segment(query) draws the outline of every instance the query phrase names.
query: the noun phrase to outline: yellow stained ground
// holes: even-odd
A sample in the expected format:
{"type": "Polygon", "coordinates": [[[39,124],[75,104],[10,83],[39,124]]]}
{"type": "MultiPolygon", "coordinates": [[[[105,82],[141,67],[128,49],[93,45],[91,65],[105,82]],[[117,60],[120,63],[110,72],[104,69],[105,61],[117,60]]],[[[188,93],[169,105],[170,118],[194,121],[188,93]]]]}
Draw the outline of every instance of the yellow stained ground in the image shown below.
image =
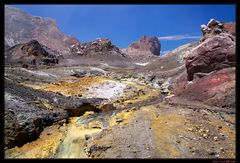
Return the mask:
{"type": "Polygon", "coordinates": [[[108,80],[110,80],[104,77],[84,77],[82,78],[69,77],[62,79],[64,81],[57,83],[45,84],[37,85],[24,83],[22,84],[35,89],[39,89],[47,91],[58,92],[66,96],[73,96],[78,95],[84,92],[90,86],[94,84],[100,84],[108,80]]]}
{"type": "Polygon", "coordinates": [[[54,125],[49,127],[48,127],[41,133],[40,138],[35,141],[31,142],[26,144],[21,147],[16,147],[6,151],[5,154],[5,158],[13,157],[16,158],[52,158],[54,154],[55,154],[59,144],[60,144],[65,134],[64,129],[65,131],[65,126],[61,127],[58,125],[54,125]]]}
{"type": "MultiPolygon", "coordinates": [[[[46,132],[41,134],[41,138],[35,141],[27,144],[20,148],[14,148],[6,152],[6,157],[12,153],[19,158],[45,158],[52,157],[55,152],[59,149],[57,157],[62,158],[87,158],[86,152],[84,151],[85,145],[85,134],[94,134],[102,131],[102,122],[97,120],[92,121],[86,125],[76,125],[76,118],[71,118],[71,121],[66,131],[57,129],[56,126],[52,126],[52,135],[45,134],[49,130],[44,130],[46,132]]],[[[111,127],[115,125],[123,125],[129,123],[136,123],[133,121],[137,114],[141,114],[143,118],[151,122],[154,143],[156,148],[156,156],[161,157],[177,158],[181,157],[181,153],[175,143],[175,142],[179,135],[188,132],[188,128],[193,128],[198,124],[191,121],[176,112],[168,114],[164,114],[158,115],[155,110],[167,107],[162,102],[161,108],[157,108],[153,105],[147,106],[135,111],[132,110],[128,111],[124,110],[118,113],[114,117],[105,118],[108,122],[108,126],[111,127]],[[117,119],[123,119],[120,123],[116,122],[117,119]]],[[[86,91],[86,88],[93,84],[100,84],[110,79],[103,77],[92,77],[76,78],[72,77],[70,78],[66,78],[63,82],[39,85],[24,84],[35,89],[41,89],[46,91],[59,92],[66,96],[72,96],[80,94],[86,91]]],[[[144,94],[127,99],[125,101],[115,104],[116,106],[123,105],[130,103],[136,103],[159,97],[160,95],[160,91],[154,90],[144,85],[136,84],[135,82],[127,81],[122,81],[122,83],[132,86],[136,90],[143,90],[144,94]]],[[[222,126],[221,132],[227,136],[230,140],[235,140],[235,133],[218,118],[211,116],[211,124],[215,126],[222,126]]],[[[229,150],[224,154],[230,158],[235,158],[235,151],[229,150]]],[[[45,104],[46,107],[51,109],[51,105],[45,104]]],[[[87,113],[83,117],[93,113],[87,113]]],[[[233,119],[233,117],[229,117],[229,119],[233,119]]],[[[130,92],[126,94],[132,94],[130,92]]]]}
{"type": "Polygon", "coordinates": [[[102,129],[94,128],[90,128],[83,125],[76,125],[75,120],[73,117],[66,133],[66,136],[63,141],[61,145],[59,146],[57,156],[55,157],[60,158],[88,158],[88,157],[85,151],[85,135],[87,134],[89,135],[100,132],[101,130],[102,129]]]}

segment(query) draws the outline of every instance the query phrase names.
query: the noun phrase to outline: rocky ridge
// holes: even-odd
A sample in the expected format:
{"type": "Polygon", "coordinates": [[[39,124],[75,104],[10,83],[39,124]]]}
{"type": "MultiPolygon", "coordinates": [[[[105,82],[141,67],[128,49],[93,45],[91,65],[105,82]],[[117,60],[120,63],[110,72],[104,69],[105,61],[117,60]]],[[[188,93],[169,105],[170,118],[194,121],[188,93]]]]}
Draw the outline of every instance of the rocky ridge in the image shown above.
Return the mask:
{"type": "Polygon", "coordinates": [[[58,59],[62,57],[60,53],[58,51],[54,50],[51,49],[41,44],[37,41],[36,40],[32,40],[28,42],[23,44],[18,44],[12,47],[5,50],[5,63],[20,63],[24,65],[28,65],[33,64],[31,65],[50,64],[54,64],[52,65],[58,64],[58,59]]]}

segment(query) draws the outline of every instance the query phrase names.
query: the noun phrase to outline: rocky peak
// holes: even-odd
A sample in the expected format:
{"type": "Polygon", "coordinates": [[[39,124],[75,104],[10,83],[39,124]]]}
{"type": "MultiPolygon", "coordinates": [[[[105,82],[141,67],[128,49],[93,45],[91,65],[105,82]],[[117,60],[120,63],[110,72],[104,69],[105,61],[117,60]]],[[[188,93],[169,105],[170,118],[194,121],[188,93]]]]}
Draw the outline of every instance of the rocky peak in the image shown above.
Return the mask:
{"type": "Polygon", "coordinates": [[[235,36],[235,23],[227,23],[221,22],[217,20],[213,19],[212,19],[206,24],[208,25],[203,24],[202,26],[201,24],[201,30],[203,34],[204,38],[203,36],[202,41],[206,40],[208,38],[212,37],[221,33],[228,33],[235,36]]]}
{"type": "Polygon", "coordinates": [[[128,51],[131,52],[129,51],[133,50],[141,52],[149,52],[153,54],[154,55],[158,55],[156,56],[160,55],[160,51],[161,45],[160,47],[160,42],[157,37],[142,36],[139,41],[134,42],[129,46],[128,51]]]}
{"type": "Polygon", "coordinates": [[[112,44],[110,39],[106,38],[98,38],[94,41],[84,43],[80,43],[72,45],[72,53],[76,55],[86,55],[84,56],[91,55],[108,55],[110,53],[114,52],[116,54],[124,56],[124,55],[119,49],[119,48],[112,44]]]}

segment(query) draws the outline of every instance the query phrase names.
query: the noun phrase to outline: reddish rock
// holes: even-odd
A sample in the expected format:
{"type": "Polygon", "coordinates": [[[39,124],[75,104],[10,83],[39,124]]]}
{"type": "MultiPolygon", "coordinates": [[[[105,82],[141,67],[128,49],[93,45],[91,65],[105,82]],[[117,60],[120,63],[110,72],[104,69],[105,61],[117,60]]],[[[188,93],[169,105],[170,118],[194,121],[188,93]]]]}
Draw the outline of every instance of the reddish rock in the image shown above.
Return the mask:
{"type": "Polygon", "coordinates": [[[207,106],[215,107],[215,106],[226,109],[231,112],[235,110],[235,69],[235,64],[236,60],[235,55],[235,45],[234,26],[227,23],[223,23],[218,21],[210,21],[207,26],[202,24],[201,28],[204,34],[204,36],[201,43],[186,54],[185,59],[185,63],[186,71],[181,74],[173,81],[172,90],[175,96],[167,100],[174,101],[179,104],[183,103],[195,106],[191,106],[196,108],[195,104],[203,104],[207,106]]]}
{"type": "Polygon", "coordinates": [[[230,34],[235,36],[236,34],[236,23],[234,22],[232,23],[224,23],[223,27],[226,32],[230,33],[230,34]]]}
{"type": "Polygon", "coordinates": [[[186,81],[186,75],[184,74],[181,76],[174,86],[174,92],[175,96],[192,101],[198,101],[211,106],[226,107],[231,108],[235,108],[235,72],[234,68],[226,68],[221,70],[210,73],[200,78],[195,78],[191,84],[190,83],[186,81]]]}
{"type": "Polygon", "coordinates": [[[230,67],[235,65],[235,37],[227,33],[224,32],[217,35],[214,35],[208,38],[203,42],[195,48],[190,51],[185,58],[185,64],[187,71],[188,75],[188,79],[189,81],[193,80],[194,74],[199,72],[204,73],[208,73],[215,70],[219,70],[223,68],[230,67]]]}
{"type": "Polygon", "coordinates": [[[12,47],[6,50],[5,51],[6,59],[5,57],[5,62],[8,63],[23,63],[24,65],[29,64],[33,64],[33,65],[45,63],[43,64],[58,64],[59,53],[57,53],[57,51],[52,50],[45,46],[41,44],[37,41],[36,40],[32,40],[28,42],[23,44],[19,44],[12,47]]]}

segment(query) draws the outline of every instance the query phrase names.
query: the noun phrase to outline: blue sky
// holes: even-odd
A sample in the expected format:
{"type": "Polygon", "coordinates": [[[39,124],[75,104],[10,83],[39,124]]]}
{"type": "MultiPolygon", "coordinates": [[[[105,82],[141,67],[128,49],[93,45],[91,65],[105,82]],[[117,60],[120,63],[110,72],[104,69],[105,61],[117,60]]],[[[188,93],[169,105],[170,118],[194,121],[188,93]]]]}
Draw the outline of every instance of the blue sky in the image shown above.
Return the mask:
{"type": "Polygon", "coordinates": [[[213,5],[207,4],[209,5],[11,5],[13,6],[22,9],[26,12],[36,16],[49,17],[55,19],[60,30],[66,34],[77,37],[81,42],[85,42],[94,40],[98,37],[106,37],[111,39],[113,44],[114,44],[121,48],[127,47],[130,43],[139,39],[143,35],[156,36],[160,38],[162,47],[161,51],[166,51],[171,50],[183,44],[194,41],[197,41],[202,34],[200,30],[200,24],[207,24],[211,17],[220,21],[229,22],[235,21],[235,5],[229,5],[225,4],[221,5],[213,5]]]}

